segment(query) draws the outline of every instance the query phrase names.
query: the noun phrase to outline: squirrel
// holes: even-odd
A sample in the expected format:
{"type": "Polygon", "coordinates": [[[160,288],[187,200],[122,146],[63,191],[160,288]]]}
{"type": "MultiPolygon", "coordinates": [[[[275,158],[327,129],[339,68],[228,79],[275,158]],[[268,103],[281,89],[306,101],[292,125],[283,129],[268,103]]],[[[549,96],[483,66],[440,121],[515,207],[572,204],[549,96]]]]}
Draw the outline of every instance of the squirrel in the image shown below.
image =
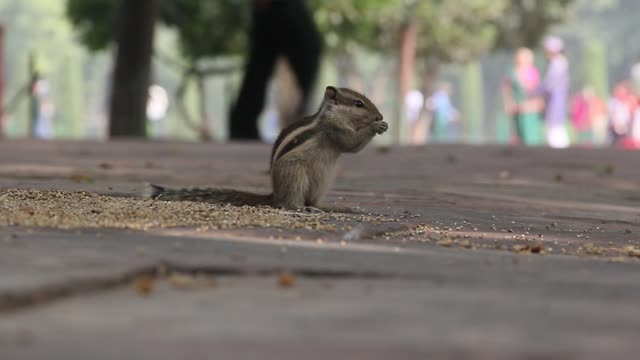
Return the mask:
{"type": "Polygon", "coordinates": [[[210,188],[202,189],[171,189],[149,183],[144,194],[153,199],[172,201],[195,201],[236,205],[266,206],[311,212],[334,211],[348,212],[352,209],[332,208],[319,204],[334,179],[336,162],[341,153],[356,153],[365,147],[375,135],[384,133],[388,128],[388,124],[383,121],[383,116],[377,108],[367,97],[353,90],[328,86],[325,91],[323,100],[316,113],[290,125],[281,131],[272,149],[271,156],[271,173],[273,193],[265,195],[235,190],[210,188]]]}

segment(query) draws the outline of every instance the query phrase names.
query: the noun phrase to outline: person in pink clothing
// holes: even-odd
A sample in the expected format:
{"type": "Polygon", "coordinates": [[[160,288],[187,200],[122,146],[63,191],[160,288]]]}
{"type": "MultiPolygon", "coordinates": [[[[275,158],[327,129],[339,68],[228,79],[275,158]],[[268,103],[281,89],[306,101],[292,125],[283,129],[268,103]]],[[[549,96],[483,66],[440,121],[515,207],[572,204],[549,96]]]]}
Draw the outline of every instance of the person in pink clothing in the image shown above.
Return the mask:
{"type": "Polygon", "coordinates": [[[520,64],[522,64],[520,68],[517,69],[517,74],[526,90],[529,93],[536,89],[540,82],[540,74],[537,68],[533,62],[533,55],[529,49],[521,49],[518,54],[520,64]]]}
{"type": "Polygon", "coordinates": [[[590,87],[585,87],[580,92],[573,96],[571,101],[570,116],[572,124],[576,134],[576,143],[582,145],[587,145],[591,143],[592,128],[591,107],[592,100],[595,95],[593,91],[590,87]]]}

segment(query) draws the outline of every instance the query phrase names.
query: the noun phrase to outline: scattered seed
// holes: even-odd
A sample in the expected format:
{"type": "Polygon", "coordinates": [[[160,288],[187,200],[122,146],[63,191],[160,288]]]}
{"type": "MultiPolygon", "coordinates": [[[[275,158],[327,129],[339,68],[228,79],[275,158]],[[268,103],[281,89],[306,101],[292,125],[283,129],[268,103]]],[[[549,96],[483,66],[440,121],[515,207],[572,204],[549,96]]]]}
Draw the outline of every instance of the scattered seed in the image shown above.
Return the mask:
{"type": "Polygon", "coordinates": [[[133,282],[133,286],[137,293],[141,296],[145,296],[145,297],[150,295],[154,288],[154,282],[155,282],[153,278],[149,276],[143,276],[136,278],[133,282]]]}
{"type": "Polygon", "coordinates": [[[289,288],[294,286],[296,282],[296,277],[292,273],[284,271],[286,272],[280,272],[278,279],[278,283],[279,287],[284,288],[289,288]]]}

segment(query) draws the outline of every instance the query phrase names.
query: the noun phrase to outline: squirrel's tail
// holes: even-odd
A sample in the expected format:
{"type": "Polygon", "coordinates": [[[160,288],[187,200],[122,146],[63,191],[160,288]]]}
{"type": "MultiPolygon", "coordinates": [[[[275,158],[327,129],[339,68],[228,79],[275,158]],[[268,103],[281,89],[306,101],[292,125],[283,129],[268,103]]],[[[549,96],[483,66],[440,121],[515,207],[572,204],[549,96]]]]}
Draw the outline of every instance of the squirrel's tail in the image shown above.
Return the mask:
{"type": "Polygon", "coordinates": [[[271,206],[273,197],[272,194],[264,195],[229,189],[205,188],[194,188],[172,189],[152,184],[145,184],[145,188],[143,192],[144,197],[160,200],[169,201],[189,201],[213,203],[226,204],[237,206],[249,205],[254,206],[260,206],[264,205],[271,206]]]}

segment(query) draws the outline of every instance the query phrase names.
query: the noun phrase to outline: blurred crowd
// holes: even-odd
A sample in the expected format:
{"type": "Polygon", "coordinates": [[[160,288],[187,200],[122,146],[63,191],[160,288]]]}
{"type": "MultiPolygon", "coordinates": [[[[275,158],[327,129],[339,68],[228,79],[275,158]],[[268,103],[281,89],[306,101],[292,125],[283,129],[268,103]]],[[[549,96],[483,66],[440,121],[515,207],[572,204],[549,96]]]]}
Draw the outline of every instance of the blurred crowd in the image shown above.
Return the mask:
{"type": "MultiPolygon", "coordinates": [[[[570,93],[570,65],[565,55],[564,41],[560,38],[549,36],[543,42],[546,64],[544,72],[537,68],[533,51],[528,48],[520,48],[514,53],[512,66],[505,72],[501,92],[503,111],[509,119],[510,137],[509,142],[514,145],[535,146],[548,146],[556,148],[565,148],[571,146],[615,146],[627,148],[640,148],[640,58],[632,65],[627,78],[618,81],[613,88],[609,98],[599,96],[593,87],[587,83],[574,93],[570,93]]],[[[438,85],[432,96],[425,99],[419,90],[411,90],[405,98],[406,115],[409,124],[412,143],[435,142],[453,142],[459,139],[461,116],[451,102],[452,86],[448,82],[438,85]],[[420,117],[429,119],[426,123],[420,117]]]]}
{"type": "Polygon", "coordinates": [[[616,84],[609,99],[599,97],[590,85],[586,85],[574,94],[569,94],[569,64],[564,54],[564,44],[561,38],[549,37],[543,43],[548,64],[545,74],[541,75],[534,62],[533,52],[526,48],[519,49],[514,56],[513,66],[505,78],[502,92],[504,109],[511,119],[513,131],[512,143],[527,145],[548,145],[552,147],[561,148],[576,145],[584,146],[607,145],[635,148],[640,146],[640,60],[632,66],[628,78],[620,81],[616,84]]]}

